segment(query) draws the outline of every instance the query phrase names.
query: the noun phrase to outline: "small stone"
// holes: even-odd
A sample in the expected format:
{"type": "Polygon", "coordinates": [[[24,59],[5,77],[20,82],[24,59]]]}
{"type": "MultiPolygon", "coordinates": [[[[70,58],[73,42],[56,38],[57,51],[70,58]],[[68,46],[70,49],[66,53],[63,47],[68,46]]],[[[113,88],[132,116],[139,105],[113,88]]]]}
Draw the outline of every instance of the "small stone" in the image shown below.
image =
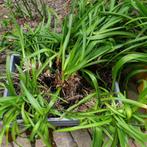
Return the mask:
{"type": "Polygon", "coordinates": [[[35,147],[45,147],[45,146],[42,141],[41,139],[37,139],[35,145],[35,147]]]}
{"type": "Polygon", "coordinates": [[[79,131],[75,131],[71,132],[72,136],[78,145],[78,147],[91,147],[92,145],[91,137],[90,136],[87,130],[77,130],[79,131]]]}
{"type": "Polygon", "coordinates": [[[3,18],[7,19],[10,18],[6,15],[4,15],[3,18]]]}
{"type": "MultiPolygon", "coordinates": [[[[16,142],[22,146],[27,147],[31,147],[31,144],[29,140],[26,135],[27,134],[22,134],[22,137],[17,137],[16,141],[18,141],[16,142]]],[[[12,143],[14,144],[14,147],[19,147],[16,143],[12,143]]]]}
{"type": "Polygon", "coordinates": [[[54,140],[57,147],[78,147],[76,143],[73,139],[70,133],[66,132],[62,133],[54,132],[53,135],[54,140]]]}

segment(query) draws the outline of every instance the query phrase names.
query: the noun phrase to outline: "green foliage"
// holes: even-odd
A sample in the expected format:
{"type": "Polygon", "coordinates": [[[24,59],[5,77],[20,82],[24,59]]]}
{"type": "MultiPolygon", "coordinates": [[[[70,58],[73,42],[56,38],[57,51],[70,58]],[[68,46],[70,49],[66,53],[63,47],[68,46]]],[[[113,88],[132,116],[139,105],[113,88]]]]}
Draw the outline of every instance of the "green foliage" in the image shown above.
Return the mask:
{"type": "MultiPolygon", "coordinates": [[[[32,141],[39,136],[47,146],[51,146],[50,143],[48,129],[56,129],[49,123],[47,118],[51,116],[79,119],[81,123],[77,126],[55,130],[61,132],[89,128],[93,128],[93,146],[117,146],[119,143],[121,147],[127,146],[129,139],[134,139],[137,144],[144,146],[147,136],[142,130],[146,130],[146,114],[142,114],[139,110],[142,109],[147,110],[146,97],[146,86],[143,91],[139,95],[137,100],[129,99],[127,95],[113,92],[115,84],[121,77],[122,69],[127,65],[131,65],[130,63],[146,64],[146,59],[147,55],[146,51],[147,45],[146,46],[147,37],[145,23],[146,25],[146,11],[142,2],[130,0],[122,1],[118,2],[114,0],[95,1],[85,0],[80,0],[76,3],[72,3],[71,13],[64,19],[61,32],[57,33],[55,28],[51,28],[51,14],[48,15],[48,21],[40,23],[37,27],[33,29],[28,26],[23,28],[18,25],[14,19],[15,28],[12,32],[5,36],[5,40],[11,40],[8,46],[14,48],[15,52],[20,54],[21,61],[17,68],[17,75],[11,74],[9,69],[10,65],[10,58],[8,55],[6,68],[7,70],[7,81],[6,86],[11,96],[0,98],[0,118],[5,125],[0,134],[0,143],[4,134],[10,131],[15,142],[17,135],[21,134],[17,120],[18,117],[23,118],[24,130],[30,130],[30,140],[32,141]],[[61,94],[63,85],[74,75],[78,74],[88,82],[90,90],[82,99],[80,99],[65,110],[60,111],[54,106],[58,100],[67,101],[61,94]],[[51,91],[49,87],[42,85],[39,80],[41,75],[48,71],[59,76],[55,91],[51,91]],[[97,68],[100,66],[106,68],[112,69],[112,88],[103,86],[100,79],[102,79],[97,68]],[[94,106],[88,109],[84,112],[79,112],[75,109],[90,101],[94,102],[94,106]],[[133,14],[134,8],[141,14],[139,15],[133,14]],[[19,89],[15,89],[15,78],[17,78],[17,85],[19,89]],[[92,66],[96,69],[91,70],[92,66]],[[104,141],[109,140],[107,143],[104,141]]],[[[138,70],[132,68],[132,73],[128,74],[126,81],[131,77],[137,73],[144,70],[143,67],[138,70]]]]}
{"type": "Polygon", "coordinates": [[[13,0],[15,1],[11,0],[6,0],[6,5],[16,16],[25,17],[25,18],[28,17],[32,19],[34,19],[36,16],[42,18],[47,18],[48,8],[46,2],[43,0],[19,0],[21,1],[13,0]]]}

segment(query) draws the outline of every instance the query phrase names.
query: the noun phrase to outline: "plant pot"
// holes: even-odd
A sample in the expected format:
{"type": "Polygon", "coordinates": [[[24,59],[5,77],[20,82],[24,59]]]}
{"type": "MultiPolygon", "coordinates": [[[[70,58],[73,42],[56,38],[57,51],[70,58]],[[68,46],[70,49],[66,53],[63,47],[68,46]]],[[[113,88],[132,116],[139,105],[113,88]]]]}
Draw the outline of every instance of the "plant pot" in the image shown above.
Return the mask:
{"type": "MultiPolygon", "coordinates": [[[[64,119],[58,118],[48,118],[48,123],[49,121],[52,125],[60,127],[69,126],[74,126],[79,125],[79,120],[75,119],[70,119],[62,118],[64,119]]],[[[17,67],[15,66],[20,64],[20,58],[18,54],[12,54],[10,58],[10,70],[11,72],[15,72],[16,68],[17,67]]],[[[8,89],[5,89],[4,92],[4,97],[9,96],[9,92],[8,89]]],[[[20,125],[21,123],[22,125],[23,121],[22,119],[18,119],[17,121],[20,125]]]]}
{"type": "MultiPolygon", "coordinates": [[[[145,95],[143,94],[142,94],[145,89],[146,88],[144,88],[146,84],[145,84],[147,80],[147,72],[146,65],[143,63],[138,63],[140,64],[134,63],[136,64],[132,63],[131,66],[127,66],[123,69],[122,74],[120,77],[120,82],[122,86],[121,89],[122,87],[121,91],[126,91],[126,93],[127,97],[131,99],[131,100],[138,101],[138,99],[141,95],[145,95]],[[134,67],[135,65],[135,69],[134,67]]],[[[140,108],[140,111],[144,114],[146,114],[147,110],[147,109],[143,108],[140,108]]]]}
{"type": "MultiPolygon", "coordinates": [[[[58,118],[53,117],[55,118],[48,118],[48,122],[50,122],[53,126],[62,127],[74,126],[79,125],[80,121],[76,119],[69,119],[63,118],[63,119],[56,117],[58,118]]],[[[20,64],[20,56],[17,54],[12,54],[10,57],[10,72],[15,72],[16,68],[17,67],[15,66],[20,64]]],[[[115,91],[116,93],[120,92],[120,90],[118,82],[115,82],[115,91]]],[[[9,92],[8,89],[5,89],[4,92],[3,96],[4,94],[4,98],[5,97],[9,96],[9,92]]],[[[20,124],[24,123],[23,122],[23,120],[21,119],[19,119],[16,121],[20,124]]],[[[121,104],[121,101],[117,101],[117,103],[121,104]]]]}

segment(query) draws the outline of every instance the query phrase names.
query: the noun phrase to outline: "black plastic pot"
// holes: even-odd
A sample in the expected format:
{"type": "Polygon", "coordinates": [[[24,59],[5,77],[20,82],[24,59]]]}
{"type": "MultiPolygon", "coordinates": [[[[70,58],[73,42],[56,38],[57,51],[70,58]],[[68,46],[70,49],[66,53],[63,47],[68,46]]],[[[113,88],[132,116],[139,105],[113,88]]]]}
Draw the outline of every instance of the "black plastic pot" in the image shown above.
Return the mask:
{"type": "MultiPolygon", "coordinates": [[[[79,123],[79,120],[74,119],[70,119],[62,118],[64,119],[58,118],[48,118],[48,120],[52,125],[61,127],[70,126],[74,126],[79,125],[80,121],[79,123]]],[[[17,65],[21,64],[20,63],[20,56],[16,54],[12,54],[14,55],[11,55],[10,60],[10,70],[11,72],[15,72],[16,66],[17,65]]],[[[6,96],[4,97],[9,96],[9,92],[8,89],[5,89],[4,92],[4,96],[6,96]]],[[[23,123],[23,120],[22,119],[18,119],[17,122],[21,124],[23,123]]]]}
{"type": "MultiPolygon", "coordinates": [[[[62,118],[64,119],[58,118],[48,118],[48,120],[52,125],[60,127],[73,126],[79,125],[80,121],[76,119],[70,119],[62,118]]],[[[20,56],[16,54],[12,54],[14,55],[11,55],[10,60],[10,70],[11,72],[15,72],[16,68],[17,67],[15,66],[20,64],[20,56]]],[[[118,82],[115,82],[115,91],[116,93],[120,92],[119,86],[118,82]]],[[[6,96],[4,97],[9,96],[9,92],[6,88],[4,91],[4,96],[6,96]]],[[[23,123],[23,120],[22,119],[18,119],[17,122],[21,124],[23,123]]],[[[116,102],[121,104],[121,101],[118,101],[116,102]]]]}

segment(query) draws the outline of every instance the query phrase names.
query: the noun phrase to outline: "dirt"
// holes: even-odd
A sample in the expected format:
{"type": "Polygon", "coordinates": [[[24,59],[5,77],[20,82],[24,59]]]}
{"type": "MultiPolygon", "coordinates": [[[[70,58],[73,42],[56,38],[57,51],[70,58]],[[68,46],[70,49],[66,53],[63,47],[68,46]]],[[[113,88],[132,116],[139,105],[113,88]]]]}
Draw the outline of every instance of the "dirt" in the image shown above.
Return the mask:
{"type": "MultiPolygon", "coordinates": [[[[62,81],[61,76],[61,72],[57,69],[55,73],[51,73],[49,70],[46,71],[40,76],[39,81],[44,88],[43,90],[44,92],[49,90],[52,94],[53,91],[53,93],[59,88],[61,88],[60,95],[61,99],[59,99],[55,105],[57,108],[57,109],[61,111],[68,108],[72,105],[77,103],[79,101],[84,97],[90,93],[92,89],[86,80],[78,73],[75,74],[70,76],[67,80],[62,81]]],[[[80,108],[80,111],[83,111],[87,109],[88,104],[80,108]]],[[[48,97],[46,97],[49,102],[50,100],[50,98],[48,97]]]]}
{"type": "MultiPolygon", "coordinates": [[[[77,103],[90,93],[93,89],[87,81],[78,73],[77,73],[73,75],[63,82],[62,82],[61,78],[61,74],[58,70],[54,73],[51,74],[47,69],[38,79],[38,84],[40,84],[40,92],[43,93],[45,99],[49,102],[50,102],[50,95],[49,97],[48,93],[54,93],[58,90],[57,89],[61,88],[61,90],[59,94],[60,97],[55,104],[55,107],[61,112],[67,109],[71,106],[77,103]]],[[[95,101],[93,100],[91,100],[83,104],[76,109],[74,110],[80,112],[85,111],[91,108],[95,105],[95,101]]],[[[17,70],[15,74],[13,74],[13,81],[15,90],[18,96],[19,94],[20,96],[20,91],[19,80],[17,72],[17,70]]],[[[28,109],[28,105],[26,105],[25,107],[26,111],[28,109]]],[[[30,72],[30,77],[31,75],[31,70],[30,72]]]]}
{"type": "Polygon", "coordinates": [[[106,88],[111,89],[112,85],[112,75],[111,70],[113,69],[105,68],[100,68],[98,71],[99,74],[101,78],[101,85],[102,85],[106,88]]]}
{"type": "Polygon", "coordinates": [[[95,65],[88,67],[88,70],[92,71],[92,72],[96,74],[94,75],[98,75],[99,78],[100,76],[99,81],[99,85],[100,85],[108,89],[111,89],[112,85],[112,69],[108,67],[106,67],[102,65],[95,65]]]}
{"type": "MultiPolygon", "coordinates": [[[[65,15],[69,14],[68,13],[70,1],[68,0],[59,0],[55,1],[51,0],[44,0],[45,2],[46,3],[47,3],[49,7],[54,9],[57,13],[60,20],[62,21],[65,15]]],[[[6,23],[5,21],[7,21],[9,17],[9,10],[5,7],[4,0],[0,0],[0,33],[1,35],[3,31],[7,31],[5,29],[7,28],[3,28],[2,24],[3,22],[6,23]]],[[[36,18],[32,20],[28,18],[26,19],[22,18],[18,18],[18,22],[21,24],[24,24],[25,22],[30,23],[32,27],[36,26],[38,24],[39,20],[37,17],[36,18]]]]}
{"type": "Polygon", "coordinates": [[[3,24],[7,21],[8,17],[8,12],[9,12],[7,8],[5,7],[3,3],[0,3],[0,35],[4,33],[6,30],[7,29],[3,27],[3,24]]]}
{"type": "Polygon", "coordinates": [[[50,7],[54,8],[55,10],[58,14],[59,15],[62,17],[64,17],[67,13],[67,5],[69,0],[55,0],[57,1],[50,0],[46,0],[46,1],[50,7]]]}

